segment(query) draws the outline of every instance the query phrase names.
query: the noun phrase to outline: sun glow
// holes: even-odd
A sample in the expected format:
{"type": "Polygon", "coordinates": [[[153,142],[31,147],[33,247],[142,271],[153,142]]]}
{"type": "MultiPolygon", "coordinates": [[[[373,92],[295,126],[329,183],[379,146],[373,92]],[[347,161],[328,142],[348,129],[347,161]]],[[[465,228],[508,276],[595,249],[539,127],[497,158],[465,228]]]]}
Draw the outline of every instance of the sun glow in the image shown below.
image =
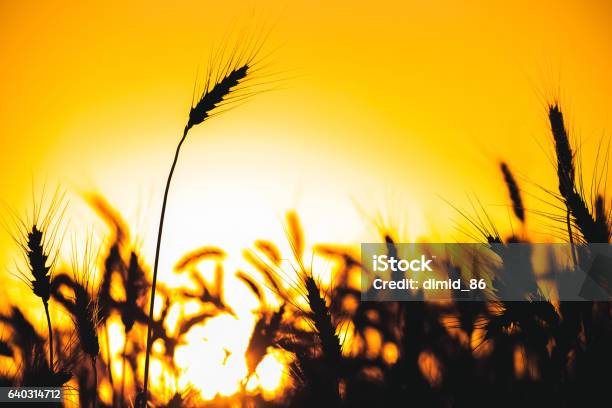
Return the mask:
{"type": "Polygon", "coordinates": [[[246,317],[239,319],[226,314],[212,318],[202,326],[191,328],[185,339],[187,344],[176,349],[175,360],[182,373],[180,380],[179,387],[184,388],[191,385],[198,389],[205,399],[213,399],[217,394],[228,396],[240,390],[240,383],[247,373],[244,357],[250,332],[253,326],[253,320],[246,317]]]}
{"type": "MultiPolygon", "coordinates": [[[[255,322],[254,314],[245,308],[251,304],[248,300],[240,304],[233,303],[240,312],[235,316],[223,314],[210,318],[202,324],[194,326],[184,337],[182,344],[177,347],[174,356],[175,374],[163,358],[163,343],[157,340],[153,345],[153,356],[151,360],[151,389],[160,394],[170,395],[174,392],[188,389],[197,390],[203,400],[210,400],[218,396],[228,397],[238,392],[245,386],[248,392],[261,391],[266,399],[272,399],[280,394],[287,383],[287,358],[278,350],[268,353],[259,364],[252,379],[247,378],[245,354],[255,322]]],[[[123,367],[123,355],[125,340],[124,328],[118,315],[112,315],[107,322],[111,360],[112,376],[117,379],[124,378],[126,390],[130,388],[134,380],[130,367],[123,367]]],[[[177,303],[182,310],[175,313],[194,312],[197,308],[192,302],[177,303]]],[[[165,321],[170,331],[177,323],[178,317],[165,321]]],[[[139,379],[142,375],[143,356],[139,356],[139,379]]],[[[111,395],[110,383],[104,385],[105,394],[111,395]]],[[[119,390],[120,384],[115,384],[115,388],[119,390]]]]}
{"type": "MultiPolygon", "coordinates": [[[[247,370],[244,356],[247,348],[249,337],[255,322],[253,315],[243,315],[238,318],[225,314],[212,318],[204,324],[193,327],[184,338],[184,344],[176,348],[174,362],[178,370],[178,381],[173,375],[162,358],[155,357],[162,353],[161,342],[155,342],[153,348],[154,356],[151,361],[151,386],[154,391],[162,391],[167,395],[173,392],[188,389],[196,389],[204,400],[209,400],[219,396],[229,397],[239,391],[247,379],[247,370]]],[[[261,390],[269,400],[277,395],[288,382],[284,379],[286,375],[285,358],[278,350],[266,355],[256,369],[256,381],[249,381],[248,392],[261,390]]],[[[109,318],[108,326],[111,348],[113,377],[121,379],[124,372],[122,357],[124,338],[123,327],[116,316],[109,318]]],[[[126,386],[131,387],[132,377],[126,369],[126,386]]],[[[139,372],[144,362],[139,360],[139,372]]]]}
{"type": "Polygon", "coordinates": [[[255,383],[259,382],[259,385],[265,399],[271,399],[278,394],[279,389],[286,387],[290,381],[286,365],[288,363],[286,354],[284,354],[277,350],[275,350],[265,356],[256,369],[255,383]]]}

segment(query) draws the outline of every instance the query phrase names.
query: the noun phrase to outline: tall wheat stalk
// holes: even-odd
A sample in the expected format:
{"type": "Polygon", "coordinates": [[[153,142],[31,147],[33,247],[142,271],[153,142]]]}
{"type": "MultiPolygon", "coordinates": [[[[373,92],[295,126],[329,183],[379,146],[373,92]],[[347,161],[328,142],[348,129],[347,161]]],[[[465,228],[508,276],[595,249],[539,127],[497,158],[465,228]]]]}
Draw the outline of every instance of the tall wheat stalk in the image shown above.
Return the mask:
{"type": "Polygon", "coordinates": [[[207,75],[205,88],[199,100],[190,110],[189,118],[175,152],[165,186],[158,230],[150,300],[145,361],[143,390],[137,397],[136,406],[145,406],[148,398],[148,386],[149,366],[152,341],[152,326],[156,287],[160,252],[164,221],[170,187],[181,149],[191,128],[220,113],[217,109],[244,99],[250,95],[237,96],[232,94],[240,90],[239,85],[252,74],[255,56],[261,44],[245,59],[242,54],[238,55],[235,50],[226,63],[221,66],[220,74],[213,78],[210,69],[207,75]],[[238,61],[247,61],[243,63],[238,61]]]}

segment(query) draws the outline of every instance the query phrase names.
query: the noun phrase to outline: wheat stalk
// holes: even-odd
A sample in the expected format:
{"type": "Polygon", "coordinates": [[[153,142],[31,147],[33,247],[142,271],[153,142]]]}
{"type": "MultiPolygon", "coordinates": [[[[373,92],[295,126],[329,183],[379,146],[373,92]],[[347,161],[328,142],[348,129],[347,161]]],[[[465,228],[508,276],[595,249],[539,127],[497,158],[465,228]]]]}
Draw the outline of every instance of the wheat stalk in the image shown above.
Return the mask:
{"type": "MultiPolygon", "coordinates": [[[[571,225],[571,210],[568,201],[569,193],[573,188],[575,176],[575,169],[573,159],[573,155],[564,122],[563,115],[558,105],[555,103],[550,105],[548,114],[555,147],[555,151],[557,159],[557,174],[559,182],[559,192],[564,199],[566,204],[566,222],[570,244],[573,244],[573,235],[571,225]]],[[[574,258],[574,263],[576,263],[575,253],[572,254],[574,258]]]]}
{"type": "Polygon", "coordinates": [[[98,298],[92,287],[94,279],[94,268],[96,264],[97,257],[97,253],[92,252],[92,247],[91,238],[87,238],[85,246],[82,256],[82,262],[78,263],[76,246],[73,243],[73,253],[72,266],[75,285],[74,286],[74,298],[73,317],[79,341],[83,351],[90,359],[94,378],[93,391],[94,400],[93,402],[94,408],[97,407],[97,401],[98,397],[97,382],[98,384],[96,363],[100,348],[97,330],[101,322],[99,314],[99,309],[98,298]]]}
{"type": "Polygon", "coordinates": [[[570,215],[573,216],[575,224],[580,231],[585,240],[590,243],[605,243],[609,242],[610,234],[610,229],[607,222],[603,222],[592,214],[580,191],[576,188],[575,173],[574,156],[569,139],[567,130],[564,121],[563,114],[558,105],[555,103],[549,106],[549,120],[554,141],[557,161],[557,174],[559,182],[559,191],[565,202],[567,209],[566,221],[570,243],[574,243],[572,231],[570,215]]]}
{"type": "Polygon", "coordinates": [[[124,326],[125,340],[122,355],[122,371],[120,395],[120,401],[123,401],[125,386],[125,374],[126,352],[129,334],[133,327],[137,317],[136,314],[139,309],[138,301],[147,289],[148,285],[144,271],[141,266],[139,261],[138,254],[132,250],[130,254],[130,258],[129,263],[123,274],[123,281],[126,295],[126,299],[121,308],[121,318],[124,326]]]}
{"type": "Polygon", "coordinates": [[[51,282],[57,255],[56,245],[58,240],[59,227],[66,209],[65,194],[58,188],[53,195],[43,217],[43,204],[45,193],[43,189],[40,201],[33,200],[33,205],[31,218],[22,219],[13,212],[18,228],[16,233],[11,232],[9,227],[4,225],[22,251],[28,275],[18,268],[15,276],[29,286],[35,296],[40,298],[44,306],[48,330],[49,350],[49,368],[52,373],[54,369],[54,352],[53,331],[49,308],[49,301],[51,294],[51,282]]]}
{"type": "Polygon", "coordinates": [[[208,73],[204,90],[198,102],[190,110],[189,117],[181,138],[178,143],[166,182],[163,198],[157,237],[149,310],[149,321],[147,331],[147,336],[143,385],[143,390],[136,399],[136,406],[146,406],[148,395],[149,364],[152,341],[152,330],[151,323],[153,315],[158,268],[165,214],[171,182],[178,160],[181,149],[191,128],[202,123],[220,112],[218,109],[241,100],[249,96],[238,97],[233,94],[239,89],[239,85],[250,76],[254,66],[256,54],[262,44],[258,44],[244,63],[236,61],[245,60],[241,55],[232,54],[226,64],[221,67],[220,74],[213,78],[211,72],[208,73]]]}
{"type": "Polygon", "coordinates": [[[312,312],[311,317],[321,341],[322,349],[324,358],[333,366],[341,359],[341,346],[339,338],[336,332],[334,323],[332,321],[330,311],[326,304],[325,300],[321,295],[319,288],[312,276],[305,276],[305,285],[307,293],[307,300],[312,312]]]}
{"type": "Polygon", "coordinates": [[[334,399],[333,406],[339,406],[341,402],[339,391],[339,378],[337,374],[338,365],[342,360],[340,339],[336,333],[336,327],[332,320],[330,311],[326,304],[325,298],[322,296],[318,286],[311,274],[304,274],[304,283],[306,290],[306,297],[311,311],[310,315],[318,336],[321,342],[322,357],[330,374],[331,386],[330,390],[331,392],[330,397],[334,399]]]}
{"type": "Polygon", "coordinates": [[[33,293],[37,296],[41,298],[44,306],[46,317],[49,336],[49,366],[51,371],[53,371],[53,363],[54,359],[53,352],[53,333],[48,304],[50,292],[51,266],[47,265],[48,256],[43,246],[43,232],[34,224],[31,230],[28,234],[27,243],[27,255],[29,262],[30,271],[34,279],[31,281],[33,293]]]}

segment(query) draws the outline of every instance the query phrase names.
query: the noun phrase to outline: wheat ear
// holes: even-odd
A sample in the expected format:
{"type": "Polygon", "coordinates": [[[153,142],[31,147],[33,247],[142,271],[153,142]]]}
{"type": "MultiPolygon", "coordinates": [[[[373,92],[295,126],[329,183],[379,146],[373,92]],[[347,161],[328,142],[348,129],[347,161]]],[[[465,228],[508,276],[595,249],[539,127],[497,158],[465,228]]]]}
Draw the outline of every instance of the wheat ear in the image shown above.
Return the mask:
{"type": "Polygon", "coordinates": [[[517,183],[515,178],[507,164],[504,162],[500,162],[500,168],[503,174],[505,183],[511,200],[514,213],[519,220],[523,223],[525,222],[525,212],[521,195],[520,190],[517,183]]]}
{"type": "Polygon", "coordinates": [[[602,222],[593,216],[583,196],[576,186],[575,175],[574,154],[572,150],[564,120],[563,114],[557,104],[553,104],[549,106],[549,118],[554,141],[557,161],[557,172],[559,183],[559,191],[565,202],[567,209],[567,213],[566,220],[570,243],[574,243],[571,225],[571,220],[570,216],[573,216],[575,224],[580,231],[586,242],[593,243],[608,243],[610,236],[610,229],[606,222],[602,222]]]}

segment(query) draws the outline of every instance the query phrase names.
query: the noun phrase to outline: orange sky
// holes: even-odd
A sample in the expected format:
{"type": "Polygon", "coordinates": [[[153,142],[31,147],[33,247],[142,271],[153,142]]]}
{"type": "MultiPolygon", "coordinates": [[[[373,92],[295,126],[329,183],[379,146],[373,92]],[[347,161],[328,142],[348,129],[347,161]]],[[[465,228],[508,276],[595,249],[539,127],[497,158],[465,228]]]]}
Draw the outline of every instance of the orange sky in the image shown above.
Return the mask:
{"type": "MultiPolygon", "coordinates": [[[[144,238],[144,251],[151,256],[164,178],[186,118],[198,67],[203,67],[210,50],[221,42],[228,25],[259,28],[274,25],[266,50],[279,49],[272,55],[272,69],[283,77],[282,89],[255,97],[249,103],[192,131],[175,176],[167,217],[162,267],[168,269],[181,253],[210,242],[236,250],[261,237],[280,239],[282,212],[294,206],[300,213],[310,240],[355,243],[374,239],[372,227],[357,210],[356,201],[371,216],[379,210],[405,225],[411,239],[424,234],[441,240],[456,238],[451,220],[458,217],[439,196],[463,207],[469,206],[465,194],[477,193],[485,206],[505,217],[506,194],[495,164],[499,158],[507,159],[518,176],[554,187],[554,172],[546,156],[550,151],[542,93],[559,87],[572,127],[583,140],[586,152],[593,151],[598,138],[610,132],[612,112],[612,4],[608,1],[523,1],[514,2],[384,1],[374,2],[246,2],[236,1],[142,2],[111,1],[102,6],[72,2],[0,2],[0,115],[2,148],[0,198],[17,210],[26,209],[32,183],[62,184],[72,196],[69,214],[73,230],[95,221],[78,197],[80,192],[99,191],[115,204],[144,238]]],[[[5,264],[15,253],[5,233],[0,239],[0,263],[5,264]]],[[[537,207],[537,201],[527,197],[527,206],[537,207]]]]}

